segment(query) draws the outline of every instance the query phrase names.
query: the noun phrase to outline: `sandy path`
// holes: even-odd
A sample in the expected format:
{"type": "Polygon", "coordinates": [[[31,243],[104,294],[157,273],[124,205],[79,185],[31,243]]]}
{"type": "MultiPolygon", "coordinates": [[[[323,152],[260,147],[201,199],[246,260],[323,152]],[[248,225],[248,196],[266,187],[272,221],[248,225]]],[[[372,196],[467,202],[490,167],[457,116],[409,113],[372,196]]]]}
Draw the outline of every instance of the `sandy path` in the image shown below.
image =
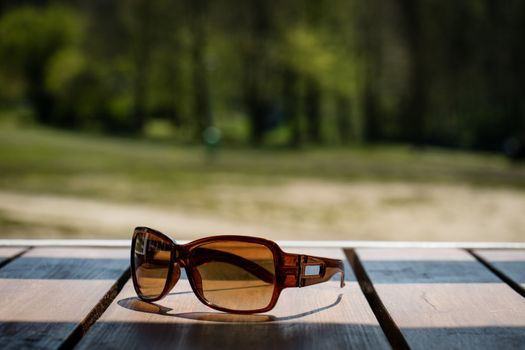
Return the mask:
{"type": "MultiPolygon", "coordinates": [[[[10,235],[18,238],[36,236],[42,236],[48,238],[122,238],[131,237],[132,230],[136,226],[146,225],[170,234],[174,237],[181,236],[186,239],[200,236],[208,232],[226,233],[240,230],[236,223],[207,215],[198,215],[143,205],[114,203],[88,199],[70,198],[46,195],[32,195],[4,192],[0,192],[0,212],[18,222],[27,223],[27,227],[18,229],[10,235]],[[68,228],[72,231],[75,237],[67,232],[68,228]],[[37,229],[39,225],[43,226],[41,230],[37,229]]],[[[246,231],[256,232],[262,229],[251,228],[246,231]]]]}
{"type": "Polygon", "coordinates": [[[126,204],[88,199],[63,197],[51,195],[37,195],[0,191],[0,213],[5,221],[18,223],[7,227],[0,237],[93,238],[128,238],[134,225],[147,225],[171,234],[175,238],[190,239],[209,234],[240,234],[257,235],[275,239],[426,240],[473,241],[525,241],[525,192],[508,189],[475,188],[457,185],[412,184],[404,183],[342,183],[301,180],[288,182],[274,186],[244,187],[224,185],[213,189],[210,194],[218,204],[214,209],[196,208],[185,210],[182,204],[159,208],[144,204],[126,204]]]}

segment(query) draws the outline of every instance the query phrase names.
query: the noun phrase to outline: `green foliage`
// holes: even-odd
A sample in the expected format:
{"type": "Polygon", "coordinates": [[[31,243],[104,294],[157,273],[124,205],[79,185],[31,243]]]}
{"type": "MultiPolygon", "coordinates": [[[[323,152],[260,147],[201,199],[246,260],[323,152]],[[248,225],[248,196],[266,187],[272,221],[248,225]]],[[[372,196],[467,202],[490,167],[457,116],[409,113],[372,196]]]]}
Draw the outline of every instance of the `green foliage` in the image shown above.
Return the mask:
{"type": "MultiPolygon", "coordinates": [[[[46,90],[46,82],[50,63],[55,65],[53,69],[57,75],[56,61],[66,62],[64,57],[55,58],[64,48],[79,46],[82,36],[83,22],[74,10],[63,6],[52,5],[44,8],[28,7],[15,8],[4,15],[0,20],[0,76],[13,82],[14,88],[10,94],[5,94],[4,97],[14,102],[27,100],[32,107],[36,116],[39,121],[52,124],[62,120],[58,111],[54,109],[52,92],[46,90]]],[[[72,74],[71,69],[78,69],[79,54],[77,55],[77,61],[66,67],[66,74],[72,74]]],[[[51,87],[56,90],[61,78],[50,77],[51,87]]]]}
{"type": "MultiPolygon", "coordinates": [[[[359,70],[363,68],[363,63],[359,61],[358,50],[355,40],[356,31],[350,6],[343,2],[336,2],[330,5],[325,4],[322,8],[324,14],[308,15],[294,26],[287,24],[280,50],[280,60],[290,65],[303,74],[315,78],[327,91],[340,93],[349,97],[356,96],[359,89],[359,70]],[[311,16],[320,16],[315,21],[311,16]]],[[[319,12],[322,5],[311,3],[309,11],[319,12]]]]}
{"type": "Polygon", "coordinates": [[[0,61],[16,72],[29,73],[37,66],[44,64],[61,48],[78,43],[81,38],[82,30],[82,22],[75,11],[63,6],[51,6],[43,8],[27,7],[17,8],[9,12],[2,17],[0,23],[0,61]]]}
{"type": "Polygon", "coordinates": [[[223,142],[260,145],[347,144],[393,141],[411,144],[498,150],[509,140],[517,140],[525,151],[525,99],[522,92],[525,79],[521,65],[525,58],[520,33],[524,32],[523,3],[513,0],[507,5],[470,0],[453,3],[432,0],[424,2],[410,1],[287,1],[276,3],[262,1],[198,0],[192,2],[163,0],[153,2],[145,0],[111,2],[86,0],[67,5],[60,0],[36,7],[9,5],[0,19],[0,85],[0,103],[14,110],[30,105],[38,123],[75,129],[139,135],[150,132],[183,141],[202,142],[202,131],[211,126],[221,129],[223,142]],[[167,125],[159,134],[160,125],[167,125]]]}

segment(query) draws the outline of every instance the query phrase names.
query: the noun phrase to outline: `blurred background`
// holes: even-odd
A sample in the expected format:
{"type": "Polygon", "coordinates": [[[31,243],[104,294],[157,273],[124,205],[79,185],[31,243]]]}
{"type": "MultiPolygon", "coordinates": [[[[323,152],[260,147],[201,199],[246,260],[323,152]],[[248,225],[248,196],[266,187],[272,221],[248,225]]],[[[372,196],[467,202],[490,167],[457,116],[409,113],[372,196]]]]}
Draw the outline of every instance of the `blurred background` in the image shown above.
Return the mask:
{"type": "Polygon", "coordinates": [[[520,0],[398,1],[319,0],[247,1],[219,0],[125,0],[15,1],[0,0],[0,238],[129,238],[134,225],[143,225],[162,230],[176,239],[191,239],[210,234],[246,234],[276,239],[519,241],[525,240],[525,51],[525,2],[520,0]]]}

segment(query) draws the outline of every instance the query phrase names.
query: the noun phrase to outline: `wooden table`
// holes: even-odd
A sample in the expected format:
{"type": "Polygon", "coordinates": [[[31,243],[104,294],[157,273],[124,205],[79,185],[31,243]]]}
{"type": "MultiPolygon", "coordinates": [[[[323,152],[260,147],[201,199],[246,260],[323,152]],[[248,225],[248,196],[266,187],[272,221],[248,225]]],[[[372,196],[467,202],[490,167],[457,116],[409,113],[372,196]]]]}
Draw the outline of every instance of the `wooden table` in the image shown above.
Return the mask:
{"type": "Polygon", "coordinates": [[[167,298],[151,305],[136,298],[130,277],[128,242],[62,241],[0,241],[0,349],[41,348],[58,348],[193,349],[280,349],[285,348],[310,349],[380,349],[395,348],[432,349],[525,348],[525,244],[427,244],[423,243],[319,242],[281,243],[285,250],[342,259],[346,260],[346,286],[341,290],[336,280],[310,287],[288,289],[283,292],[275,309],[268,314],[241,316],[217,312],[201,304],[193,294],[184,275],[167,298]]]}

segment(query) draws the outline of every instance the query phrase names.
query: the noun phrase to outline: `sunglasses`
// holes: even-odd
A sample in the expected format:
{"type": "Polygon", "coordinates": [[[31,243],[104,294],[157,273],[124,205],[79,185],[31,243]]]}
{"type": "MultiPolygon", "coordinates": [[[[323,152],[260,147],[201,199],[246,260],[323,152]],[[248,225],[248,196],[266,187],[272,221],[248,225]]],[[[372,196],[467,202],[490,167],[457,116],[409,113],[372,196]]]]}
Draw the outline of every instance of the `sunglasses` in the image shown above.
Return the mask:
{"type": "Polygon", "coordinates": [[[181,268],[184,268],[192,289],[201,302],[214,309],[227,312],[244,314],[266,312],[274,307],[282,290],[291,287],[303,287],[328,281],[337,273],[341,273],[340,286],[344,287],[344,263],[340,260],[283,252],[276,243],[265,239],[245,236],[213,236],[178,245],[172,239],[157,231],[146,227],[137,227],[134,231],[131,248],[131,266],[133,283],[136,293],[142,300],[151,302],[164,298],[176,284],[181,274],[181,268]]]}

